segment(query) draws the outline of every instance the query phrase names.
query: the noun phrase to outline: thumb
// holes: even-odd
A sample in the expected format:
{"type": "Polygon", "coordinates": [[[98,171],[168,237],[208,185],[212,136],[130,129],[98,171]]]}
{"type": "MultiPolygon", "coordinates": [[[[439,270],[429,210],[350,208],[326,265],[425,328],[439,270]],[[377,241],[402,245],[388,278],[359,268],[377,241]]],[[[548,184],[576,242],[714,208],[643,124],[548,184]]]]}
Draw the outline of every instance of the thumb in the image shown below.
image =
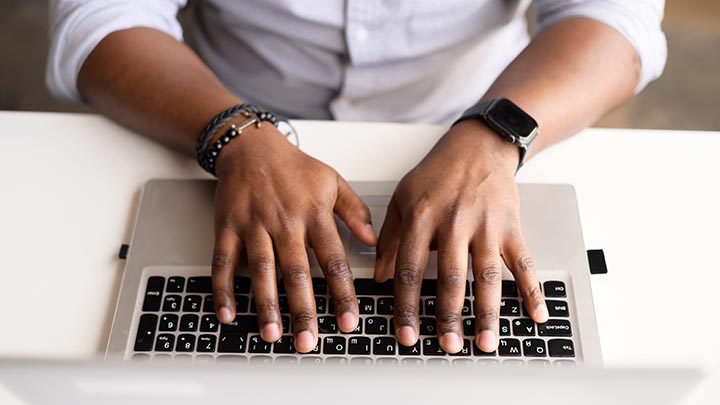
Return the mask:
{"type": "Polygon", "coordinates": [[[378,241],[371,223],[371,214],[368,208],[360,198],[340,175],[337,175],[338,188],[334,211],[346,224],[355,237],[364,244],[371,246],[375,246],[378,241]]]}

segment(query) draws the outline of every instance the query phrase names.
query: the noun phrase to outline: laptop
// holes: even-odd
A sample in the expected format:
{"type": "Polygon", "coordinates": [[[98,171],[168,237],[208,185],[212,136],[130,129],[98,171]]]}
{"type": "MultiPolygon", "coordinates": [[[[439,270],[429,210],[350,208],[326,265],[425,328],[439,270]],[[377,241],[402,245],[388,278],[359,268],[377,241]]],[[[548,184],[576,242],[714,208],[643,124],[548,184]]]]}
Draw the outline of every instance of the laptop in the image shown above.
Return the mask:
{"type": "MultiPolygon", "coordinates": [[[[336,325],[328,288],[313,253],[309,252],[318,315],[319,343],[311,353],[298,355],[293,348],[290,315],[279,278],[280,303],[284,326],[283,337],[276,343],[266,343],[259,337],[248,269],[242,266],[236,270],[235,289],[238,315],[232,324],[220,325],[214,313],[209,266],[213,249],[213,199],[215,182],[210,180],[151,180],[144,187],[132,236],[106,352],[106,358],[145,361],[165,361],[206,364],[215,363],[260,364],[364,365],[414,368],[430,365],[460,368],[525,366],[547,368],[602,365],[602,361],[587,262],[574,190],[568,185],[519,184],[522,228],[536,265],[541,286],[549,307],[550,319],[546,324],[535,324],[527,315],[510,272],[504,268],[498,350],[492,353],[483,353],[474,345],[474,318],[472,300],[472,272],[468,271],[463,319],[465,344],[461,352],[451,355],[440,349],[436,335],[434,315],[437,267],[435,253],[431,253],[422,286],[420,312],[420,339],[413,348],[397,345],[392,319],[393,282],[376,283],[372,280],[375,259],[374,250],[359,243],[340,221],[338,228],[346,248],[361,311],[359,327],[351,333],[340,333],[336,325]]],[[[386,207],[396,186],[396,182],[350,182],[351,186],[370,208],[376,233],[383,222],[386,207]]]]}

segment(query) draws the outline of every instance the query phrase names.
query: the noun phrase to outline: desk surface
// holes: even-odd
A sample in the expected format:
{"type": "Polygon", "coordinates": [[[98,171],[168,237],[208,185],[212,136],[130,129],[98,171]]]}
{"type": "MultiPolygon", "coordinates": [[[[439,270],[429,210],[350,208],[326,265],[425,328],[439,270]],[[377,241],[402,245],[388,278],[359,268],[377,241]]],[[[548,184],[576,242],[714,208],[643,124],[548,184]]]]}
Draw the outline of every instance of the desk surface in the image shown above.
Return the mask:
{"type": "MultiPolygon", "coordinates": [[[[591,277],[604,359],[607,365],[669,364],[703,364],[718,368],[720,355],[715,341],[720,332],[715,296],[720,285],[720,263],[716,257],[720,226],[720,166],[715,159],[720,146],[720,133],[706,132],[590,129],[532,159],[518,175],[518,182],[570,183],[576,187],[586,248],[604,248],[610,273],[591,277]]],[[[191,160],[95,115],[0,112],[0,148],[4,155],[0,162],[0,317],[3,321],[0,356],[88,357],[103,352],[119,286],[123,262],[117,259],[118,246],[128,241],[141,187],[150,178],[203,178],[207,176],[191,160]]],[[[388,180],[398,179],[424,155],[444,130],[440,126],[296,121],[303,150],[336,168],[347,180],[388,180]]]]}

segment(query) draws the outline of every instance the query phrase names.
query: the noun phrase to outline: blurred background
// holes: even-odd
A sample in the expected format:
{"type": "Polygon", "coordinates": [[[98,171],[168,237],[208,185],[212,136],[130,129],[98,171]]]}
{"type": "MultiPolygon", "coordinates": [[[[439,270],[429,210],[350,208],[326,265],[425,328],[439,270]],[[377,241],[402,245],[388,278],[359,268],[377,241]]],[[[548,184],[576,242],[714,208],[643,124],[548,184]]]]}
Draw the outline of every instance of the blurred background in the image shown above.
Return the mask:
{"type": "MultiPolygon", "coordinates": [[[[608,127],[713,130],[720,130],[720,23],[720,0],[667,0],[665,19],[663,25],[668,41],[669,56],[664,75],[631,101],[602,119],[595,126],[608,127]]],[[[87,107],[60,102],[49,97],[44,85],[44,68],[48,43],[47,12],[47,0],[0,0],[0,110],[78,111],[92,111],[87,107]]]]}

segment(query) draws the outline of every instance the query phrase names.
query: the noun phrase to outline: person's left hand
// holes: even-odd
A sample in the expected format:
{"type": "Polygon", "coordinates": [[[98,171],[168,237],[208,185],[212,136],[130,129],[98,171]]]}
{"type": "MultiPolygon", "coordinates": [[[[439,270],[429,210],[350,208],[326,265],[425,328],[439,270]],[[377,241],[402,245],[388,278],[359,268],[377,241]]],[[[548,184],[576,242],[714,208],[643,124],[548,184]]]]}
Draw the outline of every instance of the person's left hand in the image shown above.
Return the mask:
{"type": "Polygon", "coordinates": [[[394,319],[396,335],[400,344],[410,347],[417,342],[419,334],[418,306],[423,275],[431,246],[438,250],[438,274],[436,316],[437,334],[441,346],[446,352],[455,353],[463,348],[462,308],[464,303],[469,251],[472,256],[472,268],[475,282],[474,307],[476,321],[475,342],[482,351],[491,352],[497,349],[503,261],[512,272],[530,315],[537,322],[547,322],[548,312],[539,285],[531,256],[520,229],[518,191],[514,178],[519,156],[517,147],[501,138],[479,121],[465,121],[455,126],[440,140],[426,157],[401,180],[391,200],[378,241],[375,279],[382,282],[394,276],[394,319]]]}

